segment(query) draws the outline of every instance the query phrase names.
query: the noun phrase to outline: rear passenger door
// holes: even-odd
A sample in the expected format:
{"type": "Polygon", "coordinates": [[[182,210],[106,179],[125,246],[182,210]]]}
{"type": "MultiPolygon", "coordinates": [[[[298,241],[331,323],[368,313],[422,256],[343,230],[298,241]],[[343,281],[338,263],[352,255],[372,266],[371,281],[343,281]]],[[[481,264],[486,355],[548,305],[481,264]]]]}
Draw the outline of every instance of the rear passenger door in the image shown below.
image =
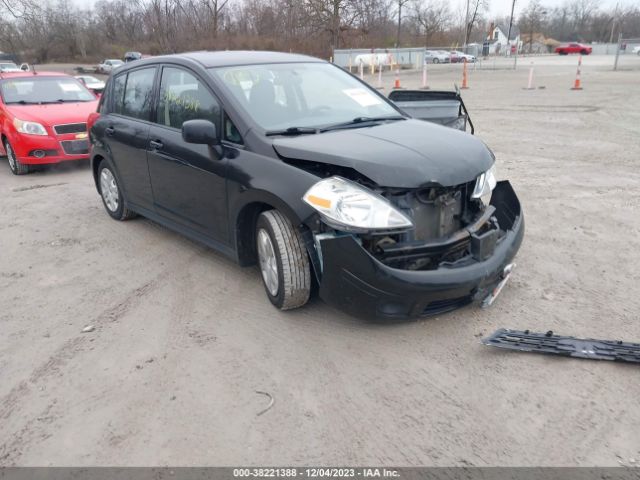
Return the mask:
{"type": "Polygon", "coordinates": [[[190,144],[183,141],[181,131],[182,124],[187,120],[198,119],[207,119],[215,124],[219,135],[223,134],[221,105],[209,88],[194,72],[178,66],[163,66],[161,74],[155,121],[150,130],[147,151],[155,208],[158,213],[190,229],[222,243],[228,244],[226,185],[225,176],[227,161],[207,145],[190,144]]]}
{"type": "Polygon", "coordinates": [[[138,206],[151,209],[153,204],[153,200],[147,162],[147,155],[146,151],[150,126],[150,119],[153,102],[153,88],[157,67],[148,67],[125,72],[113,78],[112,99],[104,136],[105,142],[108,146],[127,199],[138,206]]]}

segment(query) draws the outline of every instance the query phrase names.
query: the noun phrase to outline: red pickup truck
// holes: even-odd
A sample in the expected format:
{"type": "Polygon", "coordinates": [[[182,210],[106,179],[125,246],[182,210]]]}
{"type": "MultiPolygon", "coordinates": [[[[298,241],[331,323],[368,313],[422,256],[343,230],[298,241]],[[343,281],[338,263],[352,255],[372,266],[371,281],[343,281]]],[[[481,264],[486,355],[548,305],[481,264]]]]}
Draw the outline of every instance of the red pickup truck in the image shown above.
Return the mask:
{"type": "Polygon", "coordinates": [[[587,46],[579,43],[569,43],[565,44],[562,44],[555,48],[555,52],[561,55],[565,55],[573,53],[578,53],[583,55],[587,55],[592,53],[592,47],[587,46]]]}

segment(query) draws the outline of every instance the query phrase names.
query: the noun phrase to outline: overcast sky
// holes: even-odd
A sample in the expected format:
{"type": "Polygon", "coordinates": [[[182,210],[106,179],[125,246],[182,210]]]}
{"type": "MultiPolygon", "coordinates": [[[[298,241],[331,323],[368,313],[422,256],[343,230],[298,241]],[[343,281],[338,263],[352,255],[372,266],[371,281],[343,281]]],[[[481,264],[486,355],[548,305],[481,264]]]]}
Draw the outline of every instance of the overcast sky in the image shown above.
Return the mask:
{"type": "MultiPolygon", "coordinates": [[[[502,17],[510,14],[512,0],[488,0],[490,5],[490,17],[502,17]]],[[[605,9],[614,8],[616,4],[620,4],[622,6],[636,4],[640,3],[640,0],[599,0],[600,8],[605,9]]],[[[542,0],[541,3],[546,7],[553,8],[562,4],[567,0],[542,0]]],[[[83,8],[86,8],[95,5],[96,0],[72,0],[75,4],[83,8]]],[[[521,10],[527,6],[530,0],[516,0],[515,15],[517,16],[521,10]]],[[[459,2],[463,5],[465,4],[465,0],[459,2]]],[[[456,4],[452,2],[454,6],[456,4]]]]}
{"type": "MultiPolygon", "coordinates": [[[[512,0],[489,0],[490,6],[491,16],[496,17],[501,17],[506,15],[510,15],[512,0]]],[[[640,0],[599,0],[600,8],[605,9],[615,8],[617,3],[623,6],[627,5],[638,4],[640,0]]],[[[564,0],[542,0],[541,2],[543,6],[551,8],[559,6],[566,2],[564,0]]],[[[520,11],[528,5],[529,0],[516,0],[515,15],[517,16],[520,11]]]]}

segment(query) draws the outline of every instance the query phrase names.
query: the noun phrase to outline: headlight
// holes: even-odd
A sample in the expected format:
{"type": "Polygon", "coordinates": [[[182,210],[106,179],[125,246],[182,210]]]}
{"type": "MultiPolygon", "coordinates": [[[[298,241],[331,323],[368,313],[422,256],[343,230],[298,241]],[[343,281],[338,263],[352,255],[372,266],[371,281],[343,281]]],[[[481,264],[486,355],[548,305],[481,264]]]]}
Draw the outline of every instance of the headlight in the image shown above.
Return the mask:
{"type": "Polygon", "coordinates": [[[340,177],[335,176],[320,181],[311,187],[303,197],[304,201],[320,213],[325,223],[339,230],[355,232],[364,232],[373,230],[382,231],[402,231],[413,227],[412,221],[404,214],[398,210],[383,197],[355,183],[340,177]]]}
{"type": "Polygon", "coordinates": [[[471,198],[476,199],[480,199],[485,206],[489,205],[491,198],[492,192],[497,183],[495,163],[489,170],[483,173],[477,178],[471,198]]]}
{"type": "Polygon", "coordinates": [[[25,121],[15,118],[13,122],[15,127],[17,131],[22,133],[34,135],[48,135],[45,128],[39,123],[29,121],[25,121]]]}

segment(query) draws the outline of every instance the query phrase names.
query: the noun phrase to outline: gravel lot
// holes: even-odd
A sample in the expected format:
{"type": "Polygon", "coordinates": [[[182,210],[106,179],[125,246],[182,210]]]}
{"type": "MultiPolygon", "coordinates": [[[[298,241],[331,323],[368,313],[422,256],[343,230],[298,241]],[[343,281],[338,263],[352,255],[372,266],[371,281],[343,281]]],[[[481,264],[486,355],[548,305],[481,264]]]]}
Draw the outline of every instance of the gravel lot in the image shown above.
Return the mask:
{"type": "MultiPolygon", "coordinates": [[[[242,269],[210,250],[143,218],[119,224],[108,217],[94,188],[87,165],[61,165],[22,178],[11,175],[5,159],[0,160],[0,465],[222,465],[359,464],[412,465],[632,465],[640,463],[640,376],[637,366],[496,351],[481,345],[479,339],[500,326],[640,342],[640,110],[640,58],[624,58],[625,71],[611,72],[612,57],[586,57],[583,62],[583,91],[571,91],[577,57],[520,59],[518,70],[470,70],[470,88],[464,95],[479,135],[496,152],[499,177],[511,179],[525,208],[527,231],[512,280],[491,309],[468,308],[446,315],[400,325],[369,324],[346,316],[316,300],[303,309],[285,313],[274,310],[264,295],[258,269],[242,269]],[[524,90],[530,61],[535,63],[535,84],[546,89],[524,90]],[[270,400],[256,391],[268,392],[275,400],[274,407],[258,417],[270,400]],[[88,324],[96,327],[92,333],[80,332],[88,324]]],[[[440,65],[429,69],[430,85],[444,89],[460,81],[460,67],[440,65]]],[[[403,86],[418,86],[420,74],[402,73],[403,86]]]]}

